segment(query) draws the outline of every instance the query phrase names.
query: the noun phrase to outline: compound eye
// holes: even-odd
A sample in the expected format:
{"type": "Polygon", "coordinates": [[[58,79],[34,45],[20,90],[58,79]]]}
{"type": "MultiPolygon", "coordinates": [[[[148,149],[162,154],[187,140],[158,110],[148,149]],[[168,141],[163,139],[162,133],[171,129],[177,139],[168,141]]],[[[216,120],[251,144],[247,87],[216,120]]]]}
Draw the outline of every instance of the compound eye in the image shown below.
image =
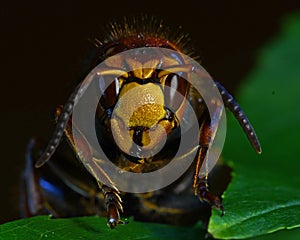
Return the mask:
{"type": "Polygon", "coordinates": [[[113,81],[110,79],[114,77],[112,76],[101,76],[99,77],[99,81],[100,99],[100,103],[104,109],[107,109],[112,107],[116,104],[117,100],[120,90],[120,82],[118,78],[119,77],[115,77],[113,81]]]}
{"type": "Polygon", "coordinates": [[[171,110],[176,111],[181,106],[183,99],[186,95],[188,88],[188,84],[186,80],[184,78],[177,74],[169,74],[166,78],[165,82],[164,83],[164,94],[166,107],[170,108],[171,110]]]}

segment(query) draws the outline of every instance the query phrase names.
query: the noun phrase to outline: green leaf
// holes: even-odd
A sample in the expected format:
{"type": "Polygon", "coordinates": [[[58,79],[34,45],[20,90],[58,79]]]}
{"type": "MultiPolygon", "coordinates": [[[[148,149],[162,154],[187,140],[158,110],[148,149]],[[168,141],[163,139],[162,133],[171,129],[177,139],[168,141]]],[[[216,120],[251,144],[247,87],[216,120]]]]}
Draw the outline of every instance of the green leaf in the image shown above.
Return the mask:
{"type": "Polygon", "coordinates": [[[237,98],[254,126],[260,139],[263,151],[262,155],[257,155],[250,146],[233,116],[229,116],[226,142],[223,154],[225,159],[234,165],[233,179],[224,195],[225,217],[220,217],[219,211],[214,211],[207,230],[216,238],[228,239],[245,238],[261,235],[283,229],[292,229],[300,226],[300,153],[299,149],[300,123],[300,107],[299,103],[300,85],[300,15],[289,18],[284,24],[282,33],[270,44],[263,50],[256,68],[247,79],[242,87],[237,98]]]}
{"type": "Polygon", "coordinates": [[[253,238],[250,239],[254,240],[294,240],[299,239],[300,233],[300,228],[295,228],[291,230],[283,230],[275,232],[271,234],[268,234],[260,236],[253,238]]]}
{"type": "Polygon", "coordinates": [[[145,240],[150,239],[204,239],[205,231],[198,225],[191,228],[185,227],[176,227],[167,225],[136,222],[132,220],[126,225],[120,225],[115,229],[109,229],[106,225],[106,219],[97,217],[98,216],[58,219],[52,219],[47,216],[40,216],[31,218],[19,220],[0,225],[0,240],[14,240],[49,239],[61,240],[84,239],[91,239],[95,240],[100,239],[123,239],[121,240],[141,239],[145,240]]]}

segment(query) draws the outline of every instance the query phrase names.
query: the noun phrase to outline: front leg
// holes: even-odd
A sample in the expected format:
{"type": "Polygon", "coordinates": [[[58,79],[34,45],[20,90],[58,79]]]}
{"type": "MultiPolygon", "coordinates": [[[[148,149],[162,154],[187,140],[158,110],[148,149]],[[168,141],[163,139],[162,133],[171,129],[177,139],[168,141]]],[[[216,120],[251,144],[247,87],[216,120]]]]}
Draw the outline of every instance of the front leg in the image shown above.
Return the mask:
{"type": "Polygon", "coordinates": [[[118,192],[116,190],[109,187],[100,183],[99,182],[99,187],[101,188],[103,193],[107,211],[107,222],[108,226],[112,229],[116,227],[119,224],[126,224],[128,223],[121,220],[120,219],[119,211],[123,212],[122,204],[122,201],[120,197],[118,192]]]}
{"type": "MultiPolygon", "coordinates": [[[[112,186],[114,185],[107,174],[103,170],[97,162],[101,160],[93,158],[92,150],[87,140],[86,139],[77,127],[75,123],[72,124],[72,120],[69,120],[64,131],[65,134],[74,152],[79,160],[86,163],[86,165],[92,174],[96,178],[105,178],[107,182],[110,182],[112,186]],[[76,147],[73,137],[72,132],[72,127],[76,131],[77,138],[81,148],[80,153],[76,147]]],[[[123,212],[122,201],[119,195],[117,188],[112,188],[102,184],[101,182],[97,180],[98,185],[102,192],[104,196],[105,205],[107,212],[107,223],[110,228],[115,228],[119,224],[123,224],[128,223],[120,220],[120,216],[119,212],[123,212]]],[[[59,106],[56,112],[58,118],[61,114],[62,106],[59,106]]]]}
{"type": "Polygon", "coordinates": [[[199,177],[200,168],[204,162],[206,156],[209,148],[214,138],[217,128],[217,122],[211,121],[207,118],[203,122],[200,129],[199,144],[199,149],[197,157],[197,161],[195,170],[193,186],[194,190],[194,194],[199,197],[200,201],[205,201],[211,205],[211,207],[219,209],[222,211],[222,217],[224,214],[224,208],[221,199],[217,196],[208,190],[207,177],[208,179],[208,171],[205,177],[199,177]]]}
{"type": "Polygon", "coordinates": [[[222,213],[221,212],[221,216],[223,216],[225,212],[221,199],[217,196],[209,191],[208,189],[207,178],[200,178],[195,189],[196,195],[199,197],[200,201],[205,201],[209,203],[213,208],[220,209],[222,213]]]}

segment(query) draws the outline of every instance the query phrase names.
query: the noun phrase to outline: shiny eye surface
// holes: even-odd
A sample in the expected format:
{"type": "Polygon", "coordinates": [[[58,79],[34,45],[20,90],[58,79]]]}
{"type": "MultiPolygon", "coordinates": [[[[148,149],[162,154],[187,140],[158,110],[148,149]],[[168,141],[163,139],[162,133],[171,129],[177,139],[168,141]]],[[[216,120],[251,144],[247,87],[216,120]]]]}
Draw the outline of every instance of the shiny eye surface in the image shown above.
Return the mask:
{"type": "Polygon", "coordinates": [[[105,110],[114,106],[117,100],[120,90],[121,85],[119,80],[117,76],[116,78],[115,76],[114,81],[111,82],[111,80],[112,76],[101,76],[99,77],[99,81],[100,99],[100,103],[105,110]]]}
{"type": "Polygon", "coordinates": [[[164,91],[165,103],[167,107],[173,109],[171,110],[175,111],[180,107],[182,103],[182,97],[187,96],[186,95],[188,90],[188,84],[186,80],[178,74],[169,74],[166,78],[163,89],[164,91]]]}

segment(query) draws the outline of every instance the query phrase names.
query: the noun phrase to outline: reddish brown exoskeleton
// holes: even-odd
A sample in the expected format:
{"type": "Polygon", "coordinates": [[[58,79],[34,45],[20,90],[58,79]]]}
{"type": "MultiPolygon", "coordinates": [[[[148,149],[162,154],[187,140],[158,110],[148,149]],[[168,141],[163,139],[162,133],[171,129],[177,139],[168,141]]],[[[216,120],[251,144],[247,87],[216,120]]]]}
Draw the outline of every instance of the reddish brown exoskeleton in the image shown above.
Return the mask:
{"type": "MultiPolygon", "coordinates": [[[[50,213],[55,217],[96,214],[102,215],[107,214],[108,224],[112,229],[123,222],[118,213],[123,212],[128,216],[134,216],[138,219],[179,224],[187,216],[192,224],[199,218],[195,212],[199,212],[201,208],[198,200],[195,195],[202,201],[206,201],[213,207],[220,209],[224,214],[224,209],[220,198],[208,190],[207,176],[199,178],[199,171],[212,141],[216,123],[211,119],[206,106],[200,94],[181,76],[175,73],[164,72],[156,66],[163,61],[155,58],[143,63],[133,58],[119,58],[118,67],[112,66],[107,62],[106,71],[100,72],[104,76],[119,76],[111,85],[105,86],[106,82],[100,80],[100,88],[104,86],[106,90],[101,92],[102,96],[98,104],[96,116],[96,130],[100,140],[112,162],[127,171],[141,173],[153,171],[163,166],[174,156],[180,137],[177,131],[185,109],[185,101],[189,101],[197,114],[197,119],[200,126],[197,152],[194,162],[185,174],[170,186],[157,191],[145,194],[129,194],[121,193],[117,187],[107,186],[93,178],[84,168],[80,161],[84,158],[92,158],[93,154],[89,143],[85,136],[78,133],[83,151],[78,150],[74,141],[72,128],[76,128],[70,119],[75,99],[78,95],[79,86],[75,89],[65,104],[57,108],[57,126],[45,151],[41,154],[38,150],[42,147],[33,141],[29,144],[27,159],[27,165],[24,175],[25,190],[23,201],[29,203],[22,205],[25,215],[35,215],[45,213],[50,213]],[[132,157],[129,153],[132,149],[131,141],[140,146],[148,146],[151,150],[161,139],[161,129],[168,134],[168,141],[163,150],[153,157],[132,157]],[[144,107],[139,108],[131,118],[128,125],[122,124],[122,117],[128,113],[136,101],[145,101],[144,107]],[[171,93],[164,90],[164,86],[172,86],[185,97],[183,102],[177,103],[171,93]],[[71,146],[70,153],[59,151],[54,155],[64,135],[71,146]],[[124,94],[138,86],[142,87],[134,95],[124,98],[124,94]],[[132,66],[136,70],[128,72],[121,70],[124,65],[132,66]],[[164,106],[166,101],[174,106],[177,111],[172,111],[164,106]],[[113,110],[117,114],[120,120],[111,117],[113,110]],[[119,133],[117,138],[112,138],[112,131],[119,133]],[[127,129],[130,133],[130,139],[123,134],[127,129]],[[150,97],[156,101],[150,103],[146,100],[150,97]],[[149,131],[152,131],[152,141],[149,140],[149,131]],[[126,203],[122,204],[121,195],[126,203]]],[[[145,47],[167,48],[180,53],[189,53],[185,49],[185,35],[171,36],[169,30],[160,24],[150,23],[145,19],[138,22],[111,25],[111,30],[107,38],[102,41],[97,40],[96,56],[92,62],[91,69],[108,58],[126,50],[145,47]]],[[[261,147],[254,131],[246,116],[234,99],[220,83],[215,82],[223,99],[225,105],[234,115],[245,132],[250,142],[258,153],[262,152],[261,147]]],[[[163,60],[173,66],[179,63],[180,55],[163,60]]],[[[99,167],[95,161],[89,166],[91,171],[99,167]]],[[[103,176],[109,181],[110,176],[104,172],[103,176]]],[[[187,69],[183,68],[179,70],[183,72],[187,69]]]]}

